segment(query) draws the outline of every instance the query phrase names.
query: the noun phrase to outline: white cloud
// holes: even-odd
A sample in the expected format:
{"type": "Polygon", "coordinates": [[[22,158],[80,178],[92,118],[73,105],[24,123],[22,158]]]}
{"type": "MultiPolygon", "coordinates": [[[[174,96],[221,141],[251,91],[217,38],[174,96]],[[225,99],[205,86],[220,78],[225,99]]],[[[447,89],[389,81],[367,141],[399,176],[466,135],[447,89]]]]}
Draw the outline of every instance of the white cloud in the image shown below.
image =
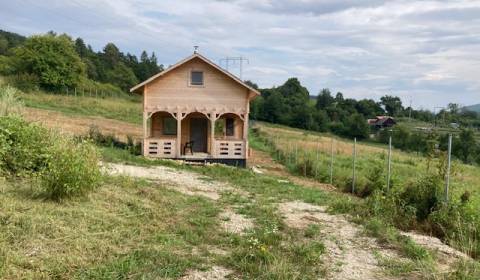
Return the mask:
{"type": "Polygon", "coordinates": [[[321,88],[330,87],[334,92],[341,91],[347,96],[361,98],[377,98],[386,93],[415,97],[417,106],[433,106],[432,101],[447,103],[452,100],[459,100],[464,104],[480,102],[480,81],[477,74],[480,68],[480,4],[479,0],[424,1],[336,0],[236,0],[229,1],[211,0],[162,0],[103,0],[41,1],[25,0],[14,2],[1,1],[0,6],[0,28],[28,34],[53,30],[79,36],[98,49],[108,42],[114,42],[122,49],[139,54],[142,50],[155,51],[161,63],[171,64],[191,53],[193,45],[200,45],[200,51],[216,62],[222,57],[242,55],[250,58],[250,64],[245,67],[244,78],[252,80],[263,86],[279,85],[292,76],[297,76],[315,95],[321,88]]]}

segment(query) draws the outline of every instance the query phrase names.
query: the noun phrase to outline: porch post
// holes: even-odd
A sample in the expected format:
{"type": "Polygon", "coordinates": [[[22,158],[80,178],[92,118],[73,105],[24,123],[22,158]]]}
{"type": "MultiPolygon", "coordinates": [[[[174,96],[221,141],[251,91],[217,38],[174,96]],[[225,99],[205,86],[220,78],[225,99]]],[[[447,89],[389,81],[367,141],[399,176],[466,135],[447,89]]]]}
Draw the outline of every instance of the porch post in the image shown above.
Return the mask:
{"type": "Polygon", "coordinates": [[[249,113],[247,113],[244,115],[243,124],[243,137],[245,150],[244,151],[245,155],[245,159],[249,158],[248,157],[248,148],[249,150],[248,143],[248,129],[249,113]]]}
{"type": "Polygon", "coordinates": [[[211,156],[215,157],[215,140],[214,136],[215,130],[215,115],[214,112],[211,116],[210,121],[210,128],[211,126],[210,133],[210,152],[211,156]]]}
{"type": "Polygon", "coordinates": [[[182,116],[181,112],[177,112],[177,118],[176,116],[177,122],[177,138],[176,142],[177,145],[176,149],[177,151],[176,156],[178,159],[181,155],[181,128],[182,116]]]}
{"type": "Polygon", "coordinates": [[[147,128],[148,112],[145,112],[144,110],[143,117],[143,135],[142,148],[143,153],[142,153],[145,157],[146,153],[146,138],[148,137],[147,132],[148,134],[147,128]]]}

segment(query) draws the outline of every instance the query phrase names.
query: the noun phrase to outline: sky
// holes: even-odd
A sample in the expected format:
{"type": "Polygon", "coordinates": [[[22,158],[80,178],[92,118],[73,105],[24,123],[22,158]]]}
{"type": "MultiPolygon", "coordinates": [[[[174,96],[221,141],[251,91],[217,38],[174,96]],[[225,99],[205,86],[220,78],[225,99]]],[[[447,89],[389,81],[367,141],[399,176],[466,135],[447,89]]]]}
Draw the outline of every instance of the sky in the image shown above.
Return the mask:
{"type": "MultiPolygon", "coordinates": [[[[142,50],[154,51],[160,63],[170,65],[192,54],[194,45],[198,45],[200,53],[219,64],[222,58],[242,56],[249,59],[243,66],[243,79],[251,80],[263,87],[279,86],[291,77],[297,77],[308,89],[311,95],[317,95],[322,88],[328,88],[334,93],[341,91],[345,97],[378,99],[385,94],[400,96],[407,107],[411,101],[415,108],[433,109],[437,106],[445,106],[451,102],[466,105],[480,103],[480,0],[431,1],[329,0],[108,0],[101,1],[85,0],[56,1],[52,0],[0,0],[0,29],[27,35],[44,33],[50,30],[82,38],[96,50],[101,50],[106,43],[113,42],[123,51],[139,55],[142,50]]],[[[229,70],[239,76],[239,64],[230,66],[229,70]]]]}

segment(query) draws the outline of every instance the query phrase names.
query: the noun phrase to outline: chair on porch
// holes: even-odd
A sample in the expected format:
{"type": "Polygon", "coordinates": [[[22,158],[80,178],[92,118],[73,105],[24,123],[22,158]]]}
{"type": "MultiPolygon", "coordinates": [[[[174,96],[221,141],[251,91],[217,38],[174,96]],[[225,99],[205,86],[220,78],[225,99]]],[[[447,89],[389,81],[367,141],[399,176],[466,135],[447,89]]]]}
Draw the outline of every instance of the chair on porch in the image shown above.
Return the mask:
{"type": "Polygon", "coordinates": [[[191,155],[193,155],[193,149],[194,141],[188,141],[190,142],[186,142],[183,149],[183,154],[186,155],[186,151],[187,149],[189,150],[191,155]]]}

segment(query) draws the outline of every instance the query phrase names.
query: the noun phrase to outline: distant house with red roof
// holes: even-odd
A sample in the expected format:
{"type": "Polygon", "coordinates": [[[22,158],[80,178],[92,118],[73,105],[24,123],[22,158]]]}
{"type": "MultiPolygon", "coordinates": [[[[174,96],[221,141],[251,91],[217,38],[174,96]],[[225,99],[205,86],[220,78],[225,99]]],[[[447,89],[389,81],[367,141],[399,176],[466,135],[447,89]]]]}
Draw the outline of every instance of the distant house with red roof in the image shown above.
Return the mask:
{"type": "Polygon", "coordinates": [[[389,116],[376,116],[376,117],[372,119],[368,119],[368,123],[369,125],[378,129],[390,127],[394,126],[396,123],[396,122],[394,118],[389,116]]]}

